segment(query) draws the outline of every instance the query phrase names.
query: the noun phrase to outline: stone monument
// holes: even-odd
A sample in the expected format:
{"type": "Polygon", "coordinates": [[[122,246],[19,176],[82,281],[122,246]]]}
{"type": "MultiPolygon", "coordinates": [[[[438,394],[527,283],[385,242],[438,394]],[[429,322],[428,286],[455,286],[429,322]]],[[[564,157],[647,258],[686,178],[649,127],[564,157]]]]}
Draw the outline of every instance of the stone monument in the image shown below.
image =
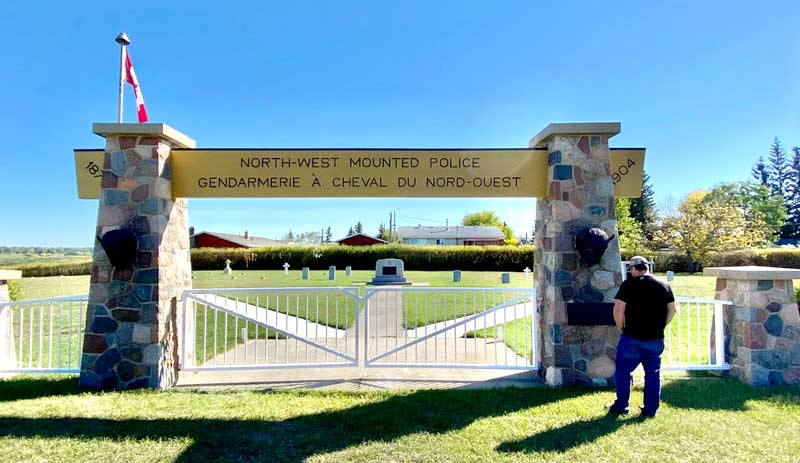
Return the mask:
{"type": "Polygon", "coordinates": [[[404,265],[403,261],[399,259],[390,258],[388,259],[381,259],[376,262],[376,271],[375,276],[369,284],[374,285],[409,285],[413,284],[404,277],[404,265]]]}
{"type": "Polygon", "coordinates": [[[614,204],[614,195],[608,139],[620,132],[620,123],[579,123],[575,124],[550,124],[530,141],[530,148],[547,147],[547,197],[537,201],[534,272],[542,340],[541,357],[542,373],[548,385],[575,384],[611,386],[614,380],[616,347],[619,337],[617,327],[604,324],[588,323],[579,316],[586,314],[600,318],[610,318],[615,294],[622,281],[621,262],[617,239],[611,239],[597,264],[589,265],[580,257],[575,245],[576,236],[593,228],[601,229],[609,237],[617,234],[614,204]],[[574,311],[576,317],[568,317],[568,304],[574,311]]]}
{"type": "MultiPolygon", "coordinates": [[[[106,139],[95,240],[79,385],[83,389],[107,389],[168,388],[176,383],[179,358],[178,342],[185,342],[188,357],[193,355],[194,340],[179,340],[182,315],[180,310],[183,291],[191,287],[187,200],[173,198],[171,152],[172,148],[195,148],[195,141],[164,124],[95,123],[92,131],[106,139]],[[132,241],[120,240],[125,254],[133,252],[132,262],[116,265],[111,246],[103,246],[105,236],[118,230],[136,238],[132,241]]],[[[194,333],[193,314],[187,317],[187,332],[194,333]]]]}
{"type": "MultiPolygon", "coordinates": [[[[789,384],[800,385],[800,315],[792,279],[800,279],[800,270],[794,269],[749,266],[735,267],[704,268],[703,274],[717,277],[715,299],[732,301],[733,305],[723,306],[724,342],[723,356],[730,366],[730,374],[745,383],[760,386],[789,384]]],[[[712,328],[711,347],[715,345],[712,328]]]]}

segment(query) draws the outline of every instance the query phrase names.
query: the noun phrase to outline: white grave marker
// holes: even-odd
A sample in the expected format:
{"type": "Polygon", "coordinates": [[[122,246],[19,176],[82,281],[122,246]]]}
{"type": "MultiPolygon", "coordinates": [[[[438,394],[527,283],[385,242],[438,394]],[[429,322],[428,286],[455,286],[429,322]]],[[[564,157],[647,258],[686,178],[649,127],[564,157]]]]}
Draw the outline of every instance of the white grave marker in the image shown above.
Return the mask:
{"type": "Polygon", "coordinates": [[[225,263],[225,267],[223,271],[224,273],[224,274],[228,275],[232,273],[232,270],[230,266],[232,260],[226,259],[225,263]]]}
{"type": "Polygon", "coordinates": [[[527,267],[524,269],[525,279],[526,281],[527,279],[528,281],[531,270],[531,269],[527,267]]]}
{"type": "Polygon", "coordinates": [[[290,266],[287,261],[287,263],[284,263],[282,267],[284,268],[284,275],[287,275],[288,277],[288,270],[290,267],[290,266]]]}

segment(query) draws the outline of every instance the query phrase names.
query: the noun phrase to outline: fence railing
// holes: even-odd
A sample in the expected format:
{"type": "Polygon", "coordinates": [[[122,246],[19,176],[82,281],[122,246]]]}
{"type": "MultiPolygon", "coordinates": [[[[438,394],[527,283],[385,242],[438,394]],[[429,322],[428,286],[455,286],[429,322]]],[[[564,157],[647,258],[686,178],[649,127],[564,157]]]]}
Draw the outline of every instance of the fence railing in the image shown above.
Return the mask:
{"type": "Polygon", "coordinates": [[[724,362],[723,306],[732,304],[732,302],[712,299],[684,297],[678,296],[676,300],[677,313],[666,330],[665,337],[665,351],[662,358],[662,370],[726,370],[730,367],[724,362]]]}
{"type": "Polygon", "coordinates": [[[364,345],[366,367],[483,368],[496,369],[538,369],[536,328],[535,290],[520,288],[465,288],[379,287],[367,289],[365,295],[366,338],[370,341],[364,345]]]}
{"type": "Polygon", "coordinates": [[[359,299],[358,290],[353,288],[325,287],[321,288],[262,288],[189,290],[184,293],[182,358],[181,365],[182,370],[206,370],[354,366],[358,364],[358,317],[359,299]]]}
{"type": "Polygon", "coordinates": [[[84,317],[86,312],[88,297],[84,295],[10,302],[0,304],[0,373],[76,373],[80,371],[84,326],[84,317]]]}

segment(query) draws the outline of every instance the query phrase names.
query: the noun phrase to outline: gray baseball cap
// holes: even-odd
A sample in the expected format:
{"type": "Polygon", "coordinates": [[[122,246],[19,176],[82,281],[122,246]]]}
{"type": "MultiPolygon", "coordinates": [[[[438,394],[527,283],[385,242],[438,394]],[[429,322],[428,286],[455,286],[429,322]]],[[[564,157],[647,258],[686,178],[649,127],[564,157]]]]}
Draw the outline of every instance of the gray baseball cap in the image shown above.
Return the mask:
{"type": "Polygon", "coordinates": [[[630,260],[630,264],[635,266],[636,265],[649,265],[650,263],[645,257],[641,256],[632,256],[630,260]]]}

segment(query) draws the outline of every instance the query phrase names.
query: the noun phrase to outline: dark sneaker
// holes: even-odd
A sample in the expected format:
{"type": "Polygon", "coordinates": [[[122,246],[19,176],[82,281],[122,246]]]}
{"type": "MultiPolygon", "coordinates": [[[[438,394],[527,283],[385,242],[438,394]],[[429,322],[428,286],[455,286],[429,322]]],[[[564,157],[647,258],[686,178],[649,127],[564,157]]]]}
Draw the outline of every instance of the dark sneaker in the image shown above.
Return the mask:
{"type": "Polygon", "coordinates": [[[640,406],[640,416],[646,418],[652,418],[656,417],[656,413],[651,413],[646,411],[645,408],[640,406]]]}
{"type": "Polygon", "coordinates": [[[608,414],[626,415],[628,414],[628,410],[619,408],[613,403],[609,404],[605,404],[605,410],[606,408],[608,414]]]}

